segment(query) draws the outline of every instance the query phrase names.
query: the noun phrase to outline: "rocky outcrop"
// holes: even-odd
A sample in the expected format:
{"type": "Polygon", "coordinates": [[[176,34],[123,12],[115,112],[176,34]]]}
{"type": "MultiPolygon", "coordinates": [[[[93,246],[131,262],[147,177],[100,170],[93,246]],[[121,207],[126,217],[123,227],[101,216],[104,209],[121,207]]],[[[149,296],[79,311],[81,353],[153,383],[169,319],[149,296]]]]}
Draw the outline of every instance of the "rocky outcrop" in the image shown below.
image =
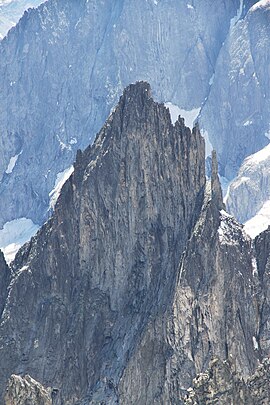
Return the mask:
{"type": "Polygon", "coordinates": [[[233,362],[229,360],[223,362],[216,358],[210,363],[210,367],[206,372],[199,375],[193,380],[193,387],[189,389],[188,395],[184,402],[187,405],[207,405],[214,404],[225,405],[229,404],[246,405],[265,405],[269,404],[270,392],[269,378],[270,374],[270,363],[269,359],[265,359],[252,376],[245,381],[243,379],[236,371],[233,362]]]}
{"type": "Polygon", "coordinates": [[[205,372],[198,375],[193,381],[193,387],[189,389],[188,395],[184,402],[187,405],[208,405],[213,404],[226,405],[230,404],[245,405],[255,405],[251,399],[248,387],[239,374],[237,374],[233,364],[229,360],[221,361],[217,358],[211,361],[209,369],[205,372]]]}
{"type": "MultiPolygon", "coordinates": [[[[22,375],[28,374],[45,387],[54,387],[59,405],[128,404],[182,404],[194,377],[211,367],[211,358],[219,357],[222,363],[233,358],[234,370],[247,380],[269,347],[267,340],[267,287],[262,291],[262,284],[267,282],[268,243],[267,234],[255,247],[236,220],[221,209],[223,206],[215,153],[212,160],[212,179],[206,183],[204,143],[197,126],[190,132],[181,116],[173,126],[168,109],[152,99],[149,85],[142,81],[126,88],[117,106],[94,141],[84,152],[78,151],[73,173],[64,186],[55,207],[54,214],[33,239],[19,251],[12,265],[12,276],[0,326],[0,391],[3,399],[5,385],[11,374],[22,375]]],[[[227,400],[233,391],[234,398],[245,396],[245,387],[229,378],[227,400]]],[[[222,365],[216,376],[223,373],[222,365]]],[[[218,378],[214,390],[218,392],[218,378]]]]}
{"type": "MultiPolygon", "coordinates": [[[[55,214],[31,242],[20,251],[15,260],[12,271],[14,275],[9,288],[9,299],[2,316],[0,330],[0,362],[6,366],[0,370],[0,381],[2,385],[11,374],[29,374],[43,385],[59,388],[63,403],[72,404],[83,397],[94,403],[115,403],[119,395],[118,390],[120,378],[124,385],[123,372],[140,345],[144,333],[149,327],[157,340],[157,335],[151,328],[151,323],[165,312],[171,301],[180,259],[199,211],[205,182],[204,163],[204,142],[197,128],[192,132],[185,127],[181,119],[172,127],[169,111],[162,105],[155,103],[151,97],[149,84],[140,83],[127,87],[119,104],[97,137],[94,145],[78,153],[73,174],[64,186],[55,208],[55,214]]],[[[170,345],[162,340],[159,364],[156,371],[161,376],[165,375],[163,365],[171,352],[170,345]]],[[[145,391],[148,399],[152,401],[160,389],[158,381],[153,382],[153,387],[149,387],[148,381],[141,379],[140,390],[145,391]]],[[[149,360],[152,366],[155,358],[149,360]]]]}
{"type": "Polygon", "coordinates": [[[223,202],[223,196],[218,174],[218,165],[216,151],[212,150],[212,156],[211,163],[212,161],[211,180],[211,198],[213,202],[214,205],[220,210],[225,210],[225,205],[223,202]]]}
{"type": "Polygon", "coordinates": [[[19,376],[12,375],[8,382],[7,388],[5,396],[5,405],[52,405],[51,389],[46,389],[39,383],[33,379],[28,375],[23,378],[19,376]]]}

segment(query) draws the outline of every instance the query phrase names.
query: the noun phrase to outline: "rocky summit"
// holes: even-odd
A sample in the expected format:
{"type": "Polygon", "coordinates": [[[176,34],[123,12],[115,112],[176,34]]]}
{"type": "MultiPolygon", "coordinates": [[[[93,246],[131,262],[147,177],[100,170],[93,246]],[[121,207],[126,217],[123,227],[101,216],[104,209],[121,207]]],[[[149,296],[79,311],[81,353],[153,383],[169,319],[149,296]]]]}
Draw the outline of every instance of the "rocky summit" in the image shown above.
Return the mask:
{"type": "MultiPolygon", "coordinates": [[[[233,361],[233,370],[247,382],[238,384],[235,376],[229,388],[238,399],[246,384],[255,384],[258,390],[263,390],[263,380],[248,380],[269,352],[269,295],[267,285],[269,261],[269,232],[262,235],[253,243],[233,217],[225,213],[217,171],[216,154],[212,154],[212,181],[206,181],[204,141],[197,126],[191,131],[180,116],[173,126],[168,108],[153,101],[149,85],[143,81],[127,87],[114,110],[97,136],[93,145],[77,153],[74,171],[63,187],[52,217],[18,253],[10,269],[0,257],[1,294],[0,355],[0,396],[5,405],[22,403],[64,405],[125,404],[183,404],[191,392],[190,387],[197,374],[206,372],[208,380],[212,377],[207,370],[213,368],[213,359],[218,358],[222,375],[224,362],[233,361]]],[[[216,378],[214,391],[223,390],[216,378]]]]}

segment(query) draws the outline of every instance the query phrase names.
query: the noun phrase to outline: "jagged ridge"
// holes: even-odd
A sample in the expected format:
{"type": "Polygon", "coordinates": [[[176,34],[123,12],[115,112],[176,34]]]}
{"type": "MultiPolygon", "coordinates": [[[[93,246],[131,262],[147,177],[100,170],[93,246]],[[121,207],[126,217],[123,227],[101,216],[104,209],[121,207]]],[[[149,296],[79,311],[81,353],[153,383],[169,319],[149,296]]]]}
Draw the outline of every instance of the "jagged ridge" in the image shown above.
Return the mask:
{"type": "Polygon", "coordinates": [[[11,281],[4,295],[5,306],[1,319],[0,331],[1,391],[3,396],[5,383],[12,374],[28,374],[46,387],[54,387],[57,404],[89,404],[182,403],[187,390],[196,374],[205,370],[213,357],[217,356],[223,361],[232,356],[237,370],[246,378],[255,370],[257,363],[267,352],[268,324],[263,321],[269,312],[267,289],[262,286],[269,274],[266,270],[268,261],[264,246],[268,246],[268,236],[264,234],[254,247],[237,222],[223,210],[222,196],[217,174],[217,162],[213,153],[212,179],[206,185],[204,167],[204,142],[196,126],[191,133],[181,118],[172,126],[169,112],[164,106],[153,101],[148,83],[140,82],[126,89],[118,105],[98,135],[93,146],[78,152],[73,174],[63,188],[53,216],[37,235],[18,254],[13,264],[11,281]]]}

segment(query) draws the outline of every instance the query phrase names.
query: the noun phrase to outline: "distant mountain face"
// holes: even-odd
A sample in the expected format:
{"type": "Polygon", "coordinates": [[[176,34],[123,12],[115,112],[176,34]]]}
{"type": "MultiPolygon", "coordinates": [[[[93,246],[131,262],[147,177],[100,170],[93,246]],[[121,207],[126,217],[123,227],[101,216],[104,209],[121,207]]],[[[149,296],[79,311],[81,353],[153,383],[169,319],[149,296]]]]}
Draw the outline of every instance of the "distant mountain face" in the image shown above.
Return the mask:
{"type": "Polygon", "coordinates": [[[54,187],[57,174],[72,165],[77,148],[84,148],[93,138],[115,104],[124,86],[139,79],[149,80],[157,99],[175,104],[183,110],[200,109],[209,91],[209,82],[213,75],[218,54],[227,36],[232,19],[237,15],[240,5],[239,0],[218,0],[217,7],[213,8],[212,1],[170,1],[138,0],[101,2],[96,0],[73,1],[51,0],[34,10],[28,11],[17,25],[0,44],[0,126],[2,130],[0,142],[0,210],[1,214],[0,225],[16,218],[28,218],[39,225],[47,218],[51,191],[54,187]]]}
{"type": "Polygon", "coordinates": [[[1,0],[0,3],[0,39],[4,37],[7,33],[11,27],[15,26],[24,13],[24,11],[31,7],[36,7],[46,0],[1,0]]]}
{"type": "Polygon", "coordinates": [[[269,117],[270,112],[269,75],[269,68],[270,52],[269,48],[270,34],[270,2],[262,0],[251,7],[244,19],[238,21],[232,28],[220,52],[215,68],[215,75],[207,101],[202,110],[200,122],[203,129],[207,132],[214,148],[218,151],[221,174],[229,179],[234,178],[243,159],[264,147],[269,143],[270,134],[269,117]]]}

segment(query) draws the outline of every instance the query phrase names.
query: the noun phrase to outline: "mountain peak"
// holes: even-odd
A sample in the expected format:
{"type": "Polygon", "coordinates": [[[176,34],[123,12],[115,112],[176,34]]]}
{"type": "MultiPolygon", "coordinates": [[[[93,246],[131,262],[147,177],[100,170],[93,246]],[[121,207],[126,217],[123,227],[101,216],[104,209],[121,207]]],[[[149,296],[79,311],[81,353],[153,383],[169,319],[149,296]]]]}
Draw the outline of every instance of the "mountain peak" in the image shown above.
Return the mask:
{"type": "Polygon", "coordinates": [[[212,200],[216,207],[220,210],[224,210],[226,209],[225,205],[223,201],[223,195],[218,173],[218,166],[217,155],[215,150],[213,150],[212,153],[212,162],[211,183],[211,192],[212,200]]]}

